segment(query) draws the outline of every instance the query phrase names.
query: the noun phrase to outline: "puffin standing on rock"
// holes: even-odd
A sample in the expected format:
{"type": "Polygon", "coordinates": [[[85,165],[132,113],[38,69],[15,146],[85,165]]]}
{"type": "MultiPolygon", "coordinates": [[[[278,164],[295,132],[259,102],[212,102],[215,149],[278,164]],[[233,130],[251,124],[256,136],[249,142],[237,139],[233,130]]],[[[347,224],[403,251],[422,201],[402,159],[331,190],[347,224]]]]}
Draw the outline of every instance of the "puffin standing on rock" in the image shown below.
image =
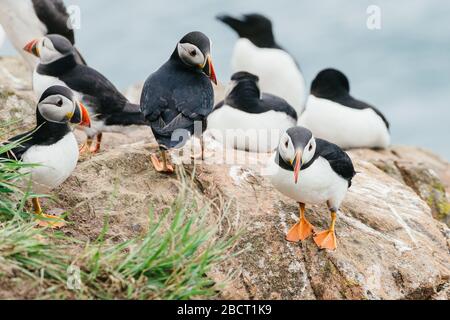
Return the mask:
{"type": "Polygon", "coordinates": [[[242,150],[257,152],[272,152],[277,146],[281,136],[287,129],[296,125],[297,121],[297,114],[294,108],[288,104],[285,100],[271,94],[261,93],[258,82],[259,82],[259,77],[247,72],[238,72],[233,75],[224,101],[220,102],[214,109],[208,118],[208,128],[215,139],[223,142],[226,146],[242,150]]]}
{"type": "Polygon", "coordinates": [[[269,162],[270,181],[283,194],[299,202],[300,221],[289,230],[286,240],[296,242],[306,239],[313,234],[314,228],[305,216],[305,204],[314,204],[327,203],[331,216],[331,224],[329,230],[315,234],[314,241],[320,248],[333,250],[337,248],[335,232],[335,223],[337,213],[355,174],[356,174],[351,160],[347,154],[336,145],[321,139],[315,139],[310,130],[302,127],[294,127],[287,130],[280,140],[278,150],[269,162]]]}
{"type": "Polygon", "coordinates": [[[92,117],[92,124],[90,128],[83,128],[88,138],[82,150],[94,153],[99,152],[103,132],[114,132],[123,133],[129,125],[146,125],[145,120],[138,105],[130,103],[126,98],[110,81],[97,71],[87,66],[77,62],[75,50],[70,41],[59,35],[49,35],[40,39],[32,41],[23,49],[41,59],[33,75],[33,89],[38,96],[51,85],[63,85],[73,90],[76,96],[84,103],[92,117]],[[94,136],[98,138],[95,147],[91,148],[94,136]]]}
{"type": "MultiPolygon", "coordinates": [[[[70,17],[62,0],[0,0],[0,23],[6,31],[9,39],[19,53],[23,53],[22,48],[28,43],[29,39],[42,37],[48,34],[58,34],[63,36],[69,40],[72,44],[75,44],[75,36],[70,17]]],[[[36,58],[24,54],[23,57],[28,63],[31,68],[34,68],[38,62],[36,58]]],[[[80,53],[75,48],[77,59],[80,63],[86,64],[80,53]]]]}
{"type": "Polygon", "coordinates": [[[303,126],[311,130],[316,137],[325,139],[336,144],[345,149],[354,148],[387,148],[390,143],[389,123],[383,114],[374,107],[364,102],[354,99],[350,94],[350,86],[349,81],[343,73],[334,69],[325,69],[318,74],[312,83],[311,90],[311,94],[308,100],[306,108],[299,120],[299,125],[303,126]]]}
{"type": "MultiPolygon", "coordinates": [[[[188,137],[194,133],[200,136],[205,129],[205,120],[212,110],[214,103],[214,94],[211,82],[217,84],[216,77],[210,54],[211,46],[210,38],[200,32],[190,32],[179,41],[169,60],[155,72],[149,76],[144,85],[141,97],[141,110],[160,147],[162,163],[155,154],[150,157],[153,165],[158,172],[172,173],[174,169],[167,159],[167,150],[174,148],[180,148],[185,144],[188,137]],[[195,123],[200,123],[202,132],[194,132],[195,123]]],[[[202,150],[203,159],[203,138],[201,138],[202,150]]]]}
{"type": "MultiPolygon", "coordinates": [[[[17,144],[6,153],[0,155],[0,159],[19,160],[26,164],[37,165],[22,170],[30,174],[33,194],[45,194],[62,184],[72,173],[76,166],[79,156],[78,145],[69,123],[77,124],[83,126],[90,126],[90,120],[88,112],[81,102],[77,101],[70,89],[60,86],[52,86],[45,91],[39,100],[36,112],[36,126],[33,130],[9,139],[7,143],[17,144]]],[[[39,217],[39,225],[57,228],[65,225],[64,220],[55,216],[43,214],[38,197],[32,199],[34,213],[39,217]]]]}
{"type": "Polygon", "coordinates": [[[280,97],[286,100],[290,105],[294,107],[299,116],[302,112],[306,102],[307,94],[306,83],[303,75],[297,63],[291,55],[277,44],[273,33],[271,20],[264,16],[259,14],[246,14],[241,18],[237,18],[227,15],[220,15],[216,18],[226,24],[239,34],[240,38],[235,45],[231,63],[233,72],[246,71],[256,75],[260,78],[260,84],[262,92],[269,93],[280,97]]]}

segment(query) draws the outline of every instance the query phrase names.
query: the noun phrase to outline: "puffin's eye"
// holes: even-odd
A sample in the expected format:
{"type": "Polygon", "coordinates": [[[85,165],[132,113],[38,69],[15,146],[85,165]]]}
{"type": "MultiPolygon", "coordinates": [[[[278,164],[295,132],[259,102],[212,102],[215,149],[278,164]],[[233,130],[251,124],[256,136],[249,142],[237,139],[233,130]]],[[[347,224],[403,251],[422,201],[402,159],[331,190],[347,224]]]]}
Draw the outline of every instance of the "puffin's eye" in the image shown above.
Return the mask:
{"type": "Polygon", "coordinates": [[[194,49],[189,52],[192,57],[195,57],[197,54],[196,50],[194,49]]]}
{"type": "Polygon", "coordinates": [[[313,147],[311,143],[309,146],[309,151],[311,151],[313,147]]]}
{"type": "Polygon", "coordinates": [[[63,100],[62,99],[58,99],[57,104],[56,102],[57,106],[61,107],[63,104],[63,100]]]}
{"type": "Polygon", "coordinates": [[[288,148],[289,144],[289,141],[286,141],[285,144],[285,148],[288,148]]]}

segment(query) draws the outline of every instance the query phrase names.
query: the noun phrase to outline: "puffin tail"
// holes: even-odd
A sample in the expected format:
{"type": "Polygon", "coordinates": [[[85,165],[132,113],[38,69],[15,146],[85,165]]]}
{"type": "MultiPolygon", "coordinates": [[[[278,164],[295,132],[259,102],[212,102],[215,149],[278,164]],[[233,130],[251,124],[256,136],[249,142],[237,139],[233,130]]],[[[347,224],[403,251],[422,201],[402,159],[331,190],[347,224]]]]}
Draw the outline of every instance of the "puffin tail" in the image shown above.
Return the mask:
{"type": "Polygon", "coordinates": [[[145,118],[143,114],[140,110],[138,105],[130,104],[132,103],[127,103],[127,105],[123,111],[123,112],[113,114],[108,117],[105,122],[106,125],[119,125],[123,126],[138,125],[149,125],[145,118]]]}

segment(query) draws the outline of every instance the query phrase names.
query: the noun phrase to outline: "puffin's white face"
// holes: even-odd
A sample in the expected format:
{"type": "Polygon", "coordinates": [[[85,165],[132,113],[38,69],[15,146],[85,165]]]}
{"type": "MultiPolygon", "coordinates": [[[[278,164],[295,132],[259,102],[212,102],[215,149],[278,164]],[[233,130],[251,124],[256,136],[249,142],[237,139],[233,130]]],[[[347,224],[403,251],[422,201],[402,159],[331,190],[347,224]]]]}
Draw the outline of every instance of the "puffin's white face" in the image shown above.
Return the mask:
{"type": "Polygon", "coordinates": [[[293,166],[296,183],[297,182],[299,173],[303,164],[307,163],[312,160],[315,154],[316,150],[316,142],[314,137],[310,136],[309,140],[301,139],[305,137],[296,136],[297,141],[293,141],[291,136],[287,133],[284,133],[280,141],[278,148],[280,155],[285,162],[293,166]]]}
{"type": "Polygon", "coordinates": [[[71,120],[76,110],[76,103],[63,95],[56,94],[47,97],[42,101],[38,104],[38,109],[40,113],[47,121],[57,123],[66,123],[71,120]]]}
{"type": "Polygon", "coordinates": [[[203,68],[207,62],[207,59],[198,47],[192,44],[188,43],[178,43],[177,50],[178,50],[178,54],[181,60],[188,65],[193,66],[197,66],[201,68],[203,68]]]}
{"type": "Polygon", "coordinates": [[[43,37],[42,39],[38,41],[37,46],[38,51],[41,62],[41,63],[46,64],[56,61],[64,56],[62,53],[55,49],[54,45],[51,40],[46,37],[43,37]]]}

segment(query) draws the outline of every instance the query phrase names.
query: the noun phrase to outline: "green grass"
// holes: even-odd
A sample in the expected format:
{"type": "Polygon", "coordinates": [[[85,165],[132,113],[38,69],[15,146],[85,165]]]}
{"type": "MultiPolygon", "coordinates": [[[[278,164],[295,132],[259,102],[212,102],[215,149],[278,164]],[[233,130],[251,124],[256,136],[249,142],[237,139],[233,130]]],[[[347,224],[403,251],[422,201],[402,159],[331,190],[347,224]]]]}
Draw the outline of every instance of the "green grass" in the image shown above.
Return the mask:
{"type": "MultiPolygon", "coordinates": [[[[24,165],[16,161],[0,160],[0,298],[11,295],[16,298],[24,297],[22,292],[26,292],[26,298],[38,299],[53,298],[114,299],[179,299],[214,298],[223,284],[214,282],[208,275],[212,268],[229,257],[235,238],[228,235],[219,234],[220,217],[215,218],[210,204],[198,204],[198,196],[185,177],[181,181],[177,198],[162,212],[156,212],[152,207],[149,211],[149,227],[142,236],[123,242],[113,244],[106,237],[108,226],[107,220],[102,233],[94,243],[84,243],[65,236],[60,232],[35,228],[31,215],[26,212],[26,203],[33,194],[18,187],[19,183],[26,180],[27,176],[18,172],[24,165]],[[66,283],[74,279],[68,270],[74,267],[79,270],[80,290],[70,290],[66,283]],[[3,293],[1,284],[6,282],[11,287],[18,286],[16,294],[9,289],[3,293]]],[[[0,146],[0,153],[13,146],[0,146]]]]}

